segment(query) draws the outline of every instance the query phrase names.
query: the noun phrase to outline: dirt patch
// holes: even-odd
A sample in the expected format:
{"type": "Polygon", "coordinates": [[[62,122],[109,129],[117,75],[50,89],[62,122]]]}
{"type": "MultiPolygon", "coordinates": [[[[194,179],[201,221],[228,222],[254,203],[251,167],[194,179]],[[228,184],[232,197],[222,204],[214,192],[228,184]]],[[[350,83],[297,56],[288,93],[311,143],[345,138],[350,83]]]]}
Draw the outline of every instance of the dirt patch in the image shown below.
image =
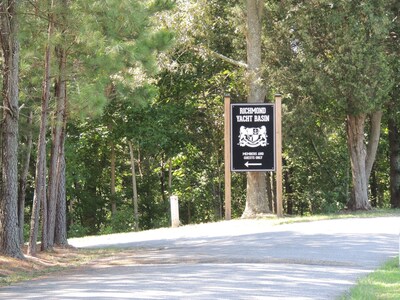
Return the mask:
{"type": "Polygon", "coordinates": [[[122,250],[114,249],[89,250],[85,249],[78,249],[71,247],[66,248],[55,248],[51,251],[41,252],[38,251],[36,257],[32,257],[25,254],[25,259],[18,259],[2,256],[0,256],[0,286],[7,285],[21,281],[35,278],[55,272],[104,260],[106,261],[112,257],[116,259],[123,256],[122,254],[122,250]]]}

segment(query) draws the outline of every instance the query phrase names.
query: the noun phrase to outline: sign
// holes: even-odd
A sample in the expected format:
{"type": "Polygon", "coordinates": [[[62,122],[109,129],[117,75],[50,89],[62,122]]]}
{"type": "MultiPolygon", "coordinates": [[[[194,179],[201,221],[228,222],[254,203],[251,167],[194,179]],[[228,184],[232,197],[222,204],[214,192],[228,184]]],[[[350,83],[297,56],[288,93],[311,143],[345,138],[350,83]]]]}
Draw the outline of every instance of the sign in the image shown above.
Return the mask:
{"type": "Polygon", "coordinates": [[[274,105],[261,103],[255,104],[247,104],[231,104],[231,130],[230,134],[231,138],[231,170],[236,172],[255,171],[275,171],[275,133],[274,110],[274,105]]]}

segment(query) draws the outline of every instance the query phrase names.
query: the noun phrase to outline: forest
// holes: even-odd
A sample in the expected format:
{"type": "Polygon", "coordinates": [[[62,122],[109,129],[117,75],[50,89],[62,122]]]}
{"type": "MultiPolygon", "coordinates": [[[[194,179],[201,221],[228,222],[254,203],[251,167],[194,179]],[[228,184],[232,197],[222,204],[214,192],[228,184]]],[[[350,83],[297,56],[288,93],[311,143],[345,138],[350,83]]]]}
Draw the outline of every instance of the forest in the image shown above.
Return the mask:
{"type": "MultiPolygon", "coordinates": [[[[51,249],[55,245],[67,245],[70,237],[148,229],[169,226],[169,197],[175,194],[179,199],[181,224],[217,221],[224,218],[224,95],[229,94],[233,103],[273,102],[275,93],[282,93],[283,175],[283,209],[285,215],[305,215],[352,210],[400,207],[400,2],[396,0],[308,0],[16,0],[1,0],[0,4],[1,82],[1,127],[0,254],[22,258],[21,244],[28,241],[28,254],[35,255],[39,239],[41,250],[51,249]]],[[[276,184],[274,172],[232,173],[232,218],[247,217],[276,213],[276,184]]]]}

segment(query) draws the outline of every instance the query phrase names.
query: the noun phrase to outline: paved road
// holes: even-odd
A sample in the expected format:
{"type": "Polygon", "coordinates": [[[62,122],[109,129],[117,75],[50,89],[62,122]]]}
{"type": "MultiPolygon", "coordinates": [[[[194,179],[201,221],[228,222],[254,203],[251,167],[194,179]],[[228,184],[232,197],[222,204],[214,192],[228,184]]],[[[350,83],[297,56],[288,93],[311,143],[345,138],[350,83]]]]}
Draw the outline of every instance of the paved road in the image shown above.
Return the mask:
{"type": "Polygon", "coordinates": [[[298,223],[273,226],[272,221],[260,220],[240,220],[183,227],[175,229],[161,229],[144,232],[69,240],[71,244],[78,247],[122,247],[136,250],[121,260],[98,264],[75,271],[65,272],[54,278],[47,278],[19,284],[14,286],[0,289],[0,299],[335,299],[347,291],[359,277],[366,275],[389,258],[398,255],[400,220],[397,216],[385,218],[329,220],[306,223],[298,223]]]}

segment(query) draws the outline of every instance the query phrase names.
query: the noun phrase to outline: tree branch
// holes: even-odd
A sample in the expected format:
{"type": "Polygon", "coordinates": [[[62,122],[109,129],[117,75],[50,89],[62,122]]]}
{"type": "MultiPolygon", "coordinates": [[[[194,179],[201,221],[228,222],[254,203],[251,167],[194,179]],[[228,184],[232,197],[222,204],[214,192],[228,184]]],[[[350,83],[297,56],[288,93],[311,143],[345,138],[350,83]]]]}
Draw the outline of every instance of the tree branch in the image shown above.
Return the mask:
{"type": "Polygon", "coordinates": [[[382,111],[376,111],[371,114],[370,119],[370,133],[367,148],[367,153],[365,166],[366,170],[366,178],[368,179],[371,173],[372,169],[376,156],[378,146],[380,137],[380,131],[382,115],[382,111]]]}
{"type": "Polygon", "coordinates": [[[196,46],[195,45],[194,50],[201,54],[206,55],[212,56],[218,58],[231,64],[242,68],[248,69],[248,64],[244,63],[245,62],[235,60],[230,58],[226,56],[216,52],[201,45],[200,46],[196,46]]]}

